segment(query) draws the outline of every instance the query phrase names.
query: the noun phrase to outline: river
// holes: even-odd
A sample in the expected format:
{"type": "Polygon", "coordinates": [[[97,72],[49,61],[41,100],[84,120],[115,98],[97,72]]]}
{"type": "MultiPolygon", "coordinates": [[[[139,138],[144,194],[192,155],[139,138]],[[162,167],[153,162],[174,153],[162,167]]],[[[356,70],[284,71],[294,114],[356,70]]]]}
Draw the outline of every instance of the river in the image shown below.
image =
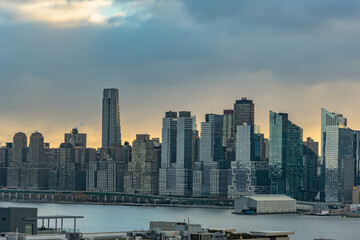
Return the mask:
{"type": "MultiPolygon", "coordinates": [[[[189,219],[191,223],[199,223],[205,228],[230,229],[235,229],[239,232],[248,232],[252,230],[267,230],[294,231],[295,235],[291,237],[291,240],[312,240],[316,238],[326,238],[340,240],[356,240],[360,239],[360,219],[323,216],[309,216],[293,214],[275,215],[235,215],[230,213],[234,210],[228,209],[194,208],[164,207],[119,206],[109,205],[92,205],[70,204],[30,203],[6,202],[0,202],[0,207],[33,207],[38,208],[38,215],[81,215],[85,218],[77,220],[77,228],[82,232],[104,232],[125,231],[149,229],[149,221],[184,221],[189,219]]],[[[64,228],[73,228],[73,220],[64,220],[64,228]]],[[[54,226],[53,221],[50,225],[54,226]]]]}

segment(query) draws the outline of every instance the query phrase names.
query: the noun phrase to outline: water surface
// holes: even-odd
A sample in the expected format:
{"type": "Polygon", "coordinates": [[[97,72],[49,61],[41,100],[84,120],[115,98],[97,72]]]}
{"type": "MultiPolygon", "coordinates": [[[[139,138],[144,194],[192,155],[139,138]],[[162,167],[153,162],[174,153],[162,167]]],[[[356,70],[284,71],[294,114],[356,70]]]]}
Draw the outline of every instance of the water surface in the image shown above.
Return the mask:
{"type": "MultiPolygon", "coordinates": [[[[188,221],[201,224],[204,228],[235,229],[239,232],[248,232],[252,230],[267,230],[294,231],[295,235],[291,237],[291,240],[312,240],[316,238],[327,238],[339,240],[360,240],[360,219],[343,218],[339,217],[305,216],[296,214],[274,215],[235,215],[230,213],[234,210],[227,209],[191,208],[165,207],[116,206],[110,205],[91,205],[69,204],[31,203],[0,202],[0,207],[34,207],[38,208],[38,215],[81,215],[85,218],[77,220],[77,227],[82,232],[102,232],[125,231],[149,229],[149,221],[188,221]]],[[[73,228],[73,220],[64,220],[64,228],[73,228]]],[[[50,222],[54,227],[54,221],[50,222]]]]}

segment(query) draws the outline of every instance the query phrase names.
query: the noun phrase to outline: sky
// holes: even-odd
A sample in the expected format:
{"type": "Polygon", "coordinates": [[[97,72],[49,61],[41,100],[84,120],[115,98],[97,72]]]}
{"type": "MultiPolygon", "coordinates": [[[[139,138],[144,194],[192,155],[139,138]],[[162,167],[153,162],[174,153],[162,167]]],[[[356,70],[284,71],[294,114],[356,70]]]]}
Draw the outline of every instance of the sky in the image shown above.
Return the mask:
{"type": "Polygon", "coordinates": [[[360,101],[360,1],[308,0],[281,1],[249,0],[92,0],[0,0],[0,143],[11,142],[14,134],[21,131],[29,136],[37,130],[44,135],[45,141],[56,147],[63,141],[64,135],[74,127],[88,134],[88,146],[101,147],[101,101],[103,88],[119,88],[122,140],[132,142],[136,134],[147,133],[154,137],[161,137],[161,124],[165,111],[176,111],[187,110],[197,117],[198,129],[206,113],[222,113],[223,109],[231,109],[236,99],[247,97],[255,102],[255,121],[267,137],[269,126],[269,110],[288,113],[291,121],[303,128],[305,137],[309,136],[320,141],[320,118],[321,106],[332,112],[342,113],[348,120],[348,127],[360,130],[360,112],[357,108],[360,101]]]}

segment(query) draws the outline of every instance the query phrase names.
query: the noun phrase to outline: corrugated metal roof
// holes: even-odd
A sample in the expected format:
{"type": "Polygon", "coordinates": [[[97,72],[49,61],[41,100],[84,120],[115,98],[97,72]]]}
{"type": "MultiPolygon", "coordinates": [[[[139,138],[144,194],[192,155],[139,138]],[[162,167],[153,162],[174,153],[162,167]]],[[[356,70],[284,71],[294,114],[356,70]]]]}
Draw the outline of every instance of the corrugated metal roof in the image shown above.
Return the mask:
{"type": "Polygon", "coordinates": [[[247,196],[247,197],[257,201],[285,201],[294,200],[295,202],[295,199],[289,197],[283,194],[261,194],[257,195],[247,196]]]}

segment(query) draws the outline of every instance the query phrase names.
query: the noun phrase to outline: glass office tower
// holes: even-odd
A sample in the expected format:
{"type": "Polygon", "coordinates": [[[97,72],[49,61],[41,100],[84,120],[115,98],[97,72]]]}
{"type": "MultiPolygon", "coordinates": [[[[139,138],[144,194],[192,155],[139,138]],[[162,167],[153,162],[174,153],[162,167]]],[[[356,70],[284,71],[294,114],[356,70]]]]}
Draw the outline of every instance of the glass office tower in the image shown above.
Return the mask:
{"type": "Polygon", "coordinates": [[[285,194],[298,200],[304,200],[304,176],[303,153],[303,132],[301,128],[288,120],[288,113],[276,113],[270,110],[270,128],[269,157],[271,188],[273,194],[285,194]]]}
{"type": "Polygon", "coordinates": [[[351,175],[355,175],[355,171],[348,171],[343,167],[353,165],[352,169],[355,169],[355,160],[354,141],[355,137],[353,130],[347,128],[347,119],[340,114],[330,112],[322,108],[321,115],[321,123],[322,153],[325,169],[325,198],[326,202],[347,202],[350,200],[345,198],[345,193],[348,189],[350,185],[345,182],[350,178],[354,179],[351,175]]]}

